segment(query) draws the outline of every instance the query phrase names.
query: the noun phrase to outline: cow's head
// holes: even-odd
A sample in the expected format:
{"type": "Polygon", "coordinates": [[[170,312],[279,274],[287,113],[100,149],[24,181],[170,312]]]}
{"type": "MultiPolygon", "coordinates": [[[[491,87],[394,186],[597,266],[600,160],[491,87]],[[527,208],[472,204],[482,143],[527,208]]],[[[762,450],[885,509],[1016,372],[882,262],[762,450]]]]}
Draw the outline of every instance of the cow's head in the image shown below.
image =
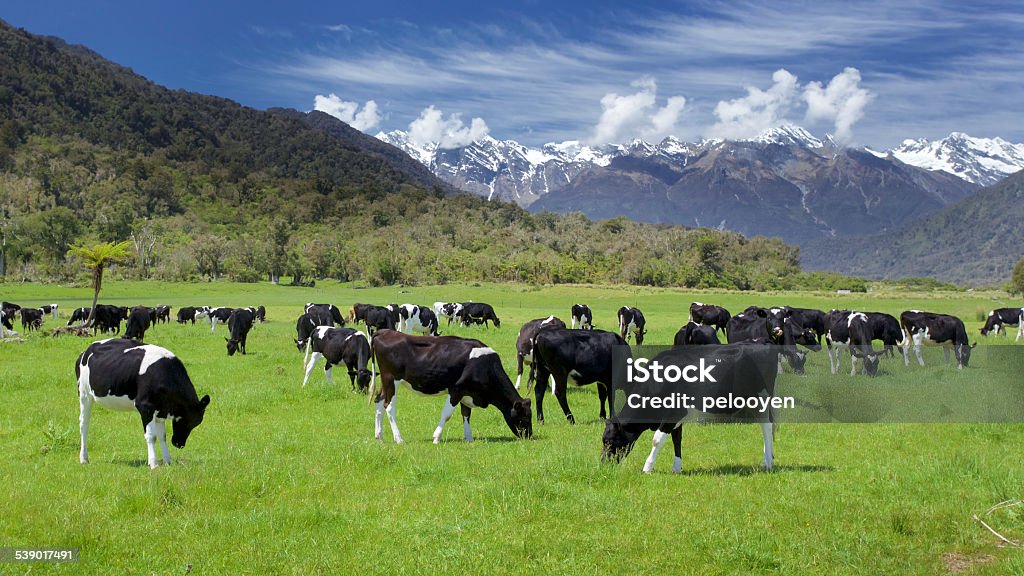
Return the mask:
{"type": "Polygon", "coordinates": [[[805,362],[806,364],[807,353],[798,350],[794,347],[788,347],[782,353],[794,373],[799,374],[803,374],[805,370],[805,362]]]}
{"type": "Polygon", "coordinates": [[[506,421],[510,429],[519,438],[532,438],[532,409],[531,400],[527,398],[523,398],[514,401],[508,415],[506,421]]]}
{"type": "Polygon", "coordinates": [[[956,346],[955,351],[958,362],[958,367],[968,367],[972,350],[977,346],[977,342],[972,345],[966,343],[956,346]]]}
{"type": "Polygon", "coordinates": [[[372,378],[372,372],[364,368],[357,371],[356,378],[356,383],[360,392],[366,392],[369,388],[372,378]]]}
{"type": "Polygon", "coordinates": [[[178,419],[173,419],[171,444],[180,449],[185,447],[188,438],[192,430],[198,426],[203,420],[205,414],[205,410],[211,401],[209,395],[205,395],[198,403],[185,411],[185,414],[178,415],[178,414],[173,415],[178,419]]]}
{"type": "Polygon", "coordinates": [[[229,339],[225,337],[227,344],[227,353],[230,357],[239,350],[240,341],[236,339],[229,339]]]}
{"type": "Polygon", "coordinates": [[[499,318],[496,315],[493,317],[493,321],[496,328],[500,328],[500,322],[499,318]]]}
{"type": "MultiPolygon", "coordinates": [[[[779,342],[783,341],[783,338],[787,323],[792,319],[792,310],[787,308],[773,308],[764,311],[767,319],[768,329],[768,333],[772,339],[779,342]]],[[[760,317],[762,309],[758,309],[757,313],[760,317]]]]}
{"type": "Polygon", "coordinates": [[[602,452],[602,460],[619,462],[629,454],[638,438],[646,428],[626,426],[619,422],[617,417],[613,416],[606,421],[606,426],[602,438],[603,445],[602,452]]]}
{"type": "Polygon", "coordinates": [[[299,351],[302,352],[306,346],[308,341],[308,337],[307,339],[295,339],[294,341],[299,351]]]}

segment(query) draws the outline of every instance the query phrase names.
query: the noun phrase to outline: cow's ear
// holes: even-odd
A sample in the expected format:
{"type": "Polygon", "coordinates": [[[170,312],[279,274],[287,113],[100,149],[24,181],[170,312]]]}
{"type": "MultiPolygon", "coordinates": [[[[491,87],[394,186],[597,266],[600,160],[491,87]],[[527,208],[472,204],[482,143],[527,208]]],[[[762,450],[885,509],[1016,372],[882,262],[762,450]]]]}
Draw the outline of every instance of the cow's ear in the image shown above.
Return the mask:
{"type": "Polygon", "coordinates": [[[756,310],[756,314],[760,317],[765,318],[767,317],[767,311],[764,309],[760,309],[760,308],[756,310]]]}
{"type": "Polygon", "coordinates": [[[199,403],[202,408],[204,408],[208,406],[210,402],[210,396],[208,395],[204,395],[204,396],[200,401],[199,403]]]}

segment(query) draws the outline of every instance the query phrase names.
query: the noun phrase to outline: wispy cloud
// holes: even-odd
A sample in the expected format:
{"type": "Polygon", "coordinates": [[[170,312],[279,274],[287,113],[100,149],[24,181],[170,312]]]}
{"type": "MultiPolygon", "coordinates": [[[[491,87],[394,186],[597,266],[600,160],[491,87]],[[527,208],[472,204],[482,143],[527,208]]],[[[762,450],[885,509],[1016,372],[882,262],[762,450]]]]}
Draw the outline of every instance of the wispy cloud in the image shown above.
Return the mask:
{"type": "Polygon", "coordinates": [[[366,132],[376,129],[380,125],[381,118],[377,104],[373,99],[363,103],[361,110],[358,102],[345,101],[336,95],[332,93],[328,96],[318,95],[314,97],[314,109],[331,115],[359,130],[366,132]]]}

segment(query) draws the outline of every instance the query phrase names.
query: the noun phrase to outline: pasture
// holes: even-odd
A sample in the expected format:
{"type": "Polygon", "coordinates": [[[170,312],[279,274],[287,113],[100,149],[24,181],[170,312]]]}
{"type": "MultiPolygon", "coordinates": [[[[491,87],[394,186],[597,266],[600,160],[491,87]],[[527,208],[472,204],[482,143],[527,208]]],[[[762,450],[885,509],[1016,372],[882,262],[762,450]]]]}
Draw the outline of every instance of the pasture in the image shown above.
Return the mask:
{"type": "MultiPolygon", "coordinates": [[[[1024,573],[1024,552],[1006,547],[971,518],[999,502],[1024,496],[1024,424],[783,424],[775,441],[775,471],[761,473],[761,433],[756,425],[686,425],[683,430],[683,474],[671,475],[671,456],[663,453],[652,476],[639,473],[652,438],[648,432],[619,466],[600,462],[601,432],[595,386],[570,389],[569,400],[579,424],[571,427],[550,395],[545,403],[547,420],[528,441],[515,440],[494,408],[473,411],[474,444],[464,443],[458,417],[450,421],[440,446],[430,442],[444,399],[398,391],[398,422],[407,445],[396,447],[385,424],[384,443],[373,440],[373,410],[365,396],[351,393],[344,369],[335,370],[331,387],[319,367],[302,389],[302,355],[293,344],[295,320],[306,302],[399,304],[470,300],[494,304],[502,328],[440,326],[442,333],[479,338],[499,352],[506,370],[515,381],[514,341],[523,322],[555,313],[568,323],[570,304],[585,301],[594,311],[596,328],[615,330],[615,309],[624,304],[642,308],[648,320],[647,344],[669,344],[695,300],[723,305],[735,314],[750,304],[867,309],[895,314],[911,307],[958,315],[981,344],[1012,345],[1013,337],[978,338],[979,311],[1006,305],[998,294],[825,294],[703,293],[631,287],[532,287],[501,285],[360,289],[326,282],[313,288],[221,283],[181,285],[107,280],[100,301],[109,304],[266,306],[268,322],[252,329],[247,356],[225,354],[225,326],[160,324],[146,333],[146,342],[168,348],[183,360],[199,393],[213,397],[206,418],[183,451],[172,448],[173,465],[150,471],[138,414],[94,409],[89,437],[90,465],[79,465],[78,405],[73,362],[92,339],[25,334],[26,343],[0,343],[0,483],[0,546],[79,547],[82,559],[76,564],[2,564],[2,573],[234,574],[598,573],[975,574],[1024,573]]],[[[63,326],[73,307],[92,303],[89,288],[0,284],[0,298],[29,306],[59,301],[63,326]]],[[[881,368],[892,376],[906,370],[937,379],[955,377],[956,368],[942,365],[940,352],[923,368],[884,358],[881,368]]],[[[1007,536],[1024,539],[1024,522],[1011,510],[988,519],[1007,536]]],[[[829,371],[823,351],[809,356],[808,371],[829,371]]],[[[848,354],[838,379],[855,387],[868,379],[848,377],[848,354]]]]}

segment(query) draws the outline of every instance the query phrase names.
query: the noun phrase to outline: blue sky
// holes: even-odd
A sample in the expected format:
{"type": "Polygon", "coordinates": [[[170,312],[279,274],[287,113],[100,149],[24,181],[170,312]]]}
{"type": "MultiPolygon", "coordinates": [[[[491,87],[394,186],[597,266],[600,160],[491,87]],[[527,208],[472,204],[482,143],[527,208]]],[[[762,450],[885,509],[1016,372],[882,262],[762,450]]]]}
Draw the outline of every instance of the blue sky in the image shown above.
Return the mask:
{"type": "Polygon", "coordinates": [[[0,18],[34,33],[54,35],[86,46],[160,84],[226,97],[257,108],[325,109],[368,132],[399,129],[454,145],[483,134],[536,146],[551,141],[619,142],[639,137],[655,140],[670,134],[688,141],[708,137],[746,137],[785,121],[804,125],[817,135],[833,134],[845,142],[885,149],[911,137],[941,138],[953,131],[1024,142],[1024,4],[1017,2],[712,2],[618,1],[556,2],[268,2],[96,2],[35,0],[8,4],[0,12],[0,18]]]}

